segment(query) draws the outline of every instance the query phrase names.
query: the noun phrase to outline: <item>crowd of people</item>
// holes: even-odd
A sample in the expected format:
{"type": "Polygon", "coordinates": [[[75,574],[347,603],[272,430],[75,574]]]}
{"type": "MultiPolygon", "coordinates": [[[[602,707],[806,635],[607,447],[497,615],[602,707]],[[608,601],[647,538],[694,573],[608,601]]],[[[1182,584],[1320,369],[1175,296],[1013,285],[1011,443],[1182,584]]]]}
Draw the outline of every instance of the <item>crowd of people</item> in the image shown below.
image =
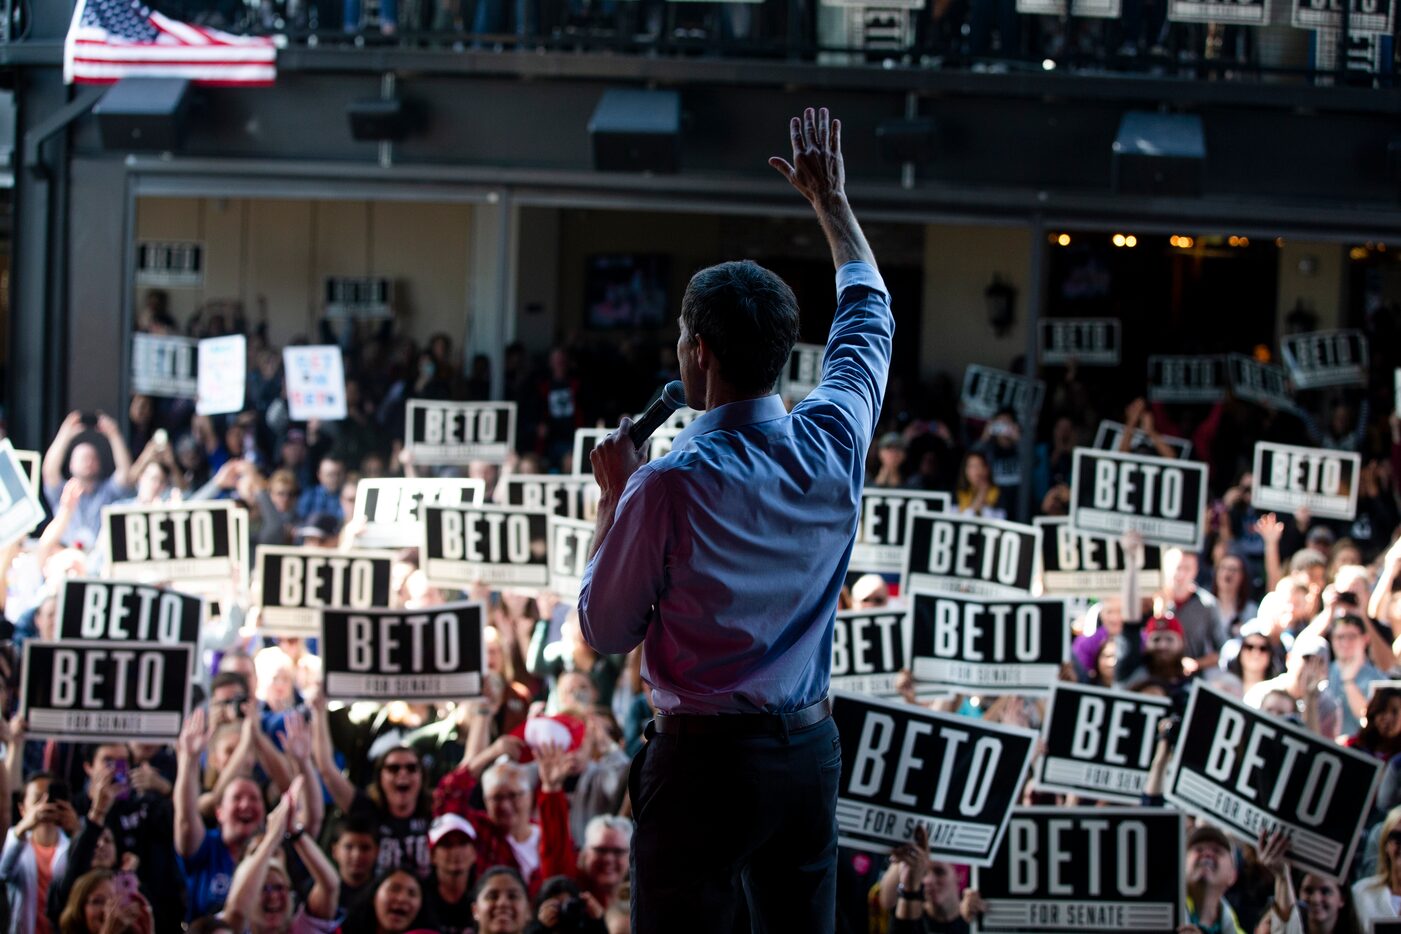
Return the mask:
{"type": "MultiPolygon", "coordinates": [[[[7,757],[0,784],[16,805],[0,812],[6,834],[0,865],[11,932],[225,931],[623,931],[629,927],[629,764],[653,711],[639,656],[601,656],[584,641],[574,609],[549,593],[473,586],[466,594],[489,607],[485,696],[441,704],[327,702],[314,641],[262,635],[251,598],[238,580],[204,636],[203,695],[174,747],[29,741],[22,716],[0,724],[7,757]]],[[[1184,858],[1192,926],[1200,931],[1364,931],[1367,919],[1397,915],[1401,887],[1401,687],[1382,683],[1397,669],[1401,515],[1391,478],[1401,450],[1401,420],[1384,414],[1390,362],[1378,347],[1375,363],[1386,384],[1320,401],[1321,415],[1301,418],[1237,400],[1189,407],[1132,402],[1108,412],[1074,367],[1056,373],[1037,421],[1006,411],[983,423],[959,418],[948,390],[894,379],[869,461],[868,486],[948,491],[962,513],[1020,520],[1066,512],[1071,451],[1087,443],[1101,414],[1124,421],[1124,446],[1171,455],[1165,438],[1186,437],[1213,472],[1208,541],[1202,551],[1165,550],[1159,588],[1139,590],[1137,574],[1078,618],[1063,679],[1184,700],[1196,680],[1389,764],[1349,880],[1292,873],[1277,837],[1242,844],[1206,823],[1194,826],[1184,858]],[[1357,518],[1349,523],[1254,508],[1248,455],[1259,439],[1356,450],[1364,457],[1357,518]],[[1030,474],[1020,458],[1023,431],[1036,434],[1030,474]]],[[[356,483],[371,476],[471,474],[494,492],[505,475],[569,472],[574,430],[640,410],[675,362],[655,347],[559,347],[535,362],[517,345],[506,352],[505,397],[518,403],[517,449],[506,463],[424,469],[402,450],[404,404],[409,398],[490,399],[490,365],[481,357],[462,369],[446,336],[421,345],[374,325],[317,335],[346,349],[348,418],[337,423],[293,423],[285,406],[279,349],[239,315],[207,313],[177,324],[156,293],[138,318],[143,331],[206,337],[238,330],[248,334],[248,404],[243,412],[214,418],[195,415],[191,400],[132,397],[125,430],[111,415],[70,413],[42,456],[42,488],[52,517],[36,536],[0,552],[8,642],[0,656],[0,702],[14,712],[24,640],[54,638],[58,589],[65,579],[101,573],[100,511],[110,504],[225,498],[248,510],[252,543],[354,548],[356,483]]],[[[838,930],[963,931],[981,903],[965,867],[931,860],[917,840],[886,857],[844,848],[839,856],[838,930]]],[[[944,698],[934,708],[994,722],[1040,727],[1044,697],[944,698]]],[[[410,548],[395,558],[391,604],[415,609],[458,598],[429,584],[410,548]]],[[[842,602],[847,607],[902,606],[895,580],[854,576],[842,602]]],[[[1161,806],[1162,773],[1170,752],[1164,736],[1145,805],[1161,806]]],[[[1027,784],[1024,801],[1066,803],[1027,784]]],[[[910,678],[903,679],[905,701],[928,705],[910,678]]],[[[1137,561],[1143,543],[1129,536],[1122,546],[1137,561]]]]}

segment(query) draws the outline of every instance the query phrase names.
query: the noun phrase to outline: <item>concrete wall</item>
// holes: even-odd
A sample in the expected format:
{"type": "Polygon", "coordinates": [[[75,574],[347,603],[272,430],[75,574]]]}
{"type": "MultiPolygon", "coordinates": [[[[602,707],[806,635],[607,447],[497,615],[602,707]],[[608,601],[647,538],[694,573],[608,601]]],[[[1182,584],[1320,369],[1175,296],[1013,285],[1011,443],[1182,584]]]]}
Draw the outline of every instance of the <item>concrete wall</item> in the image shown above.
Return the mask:
{"type": "Polygon", "coordinates": [[[928,377],[943,370],[960,382],[964,367],[974,362],[1007,370],[1014,358],[1025,353],[1027,312],[1029,301],[1030,230],[1025,227],[978,227],[931,225],[926,230],[922,345],[920,359],[922,376],[928,377]],[[1016,289],[1015,322],[1005,335],[997,338],[988,322],[984,293],[995,275],[1016,289]]]}
{"type": "MultiPolygon", "coordinates": [[[[314,335],[326,275],[387,276],[396,281],[404,330],[422,340],[439,331],[449,334],[458,349],[465,343],[468,319],[473,208],[469,205],[404,202],[142,198],[137,209],[137,239],[204,241],[206,272],[202,288],[168,288],[173,312],[181,322],[204,302],[221,299],[239,300],[254,317],[265,298],[272,341],[280,345],[296,335],[314,335]]],[[[138,286],[138,301],[146,289],[138,286]]]]}

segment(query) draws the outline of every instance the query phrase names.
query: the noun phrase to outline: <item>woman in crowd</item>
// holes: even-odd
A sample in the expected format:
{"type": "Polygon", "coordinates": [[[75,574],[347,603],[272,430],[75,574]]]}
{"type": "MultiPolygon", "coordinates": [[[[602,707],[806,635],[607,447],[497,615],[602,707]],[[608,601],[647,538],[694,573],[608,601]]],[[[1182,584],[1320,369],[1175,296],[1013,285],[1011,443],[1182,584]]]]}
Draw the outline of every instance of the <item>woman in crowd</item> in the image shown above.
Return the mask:
{"type": "Polygon", "coordinates": [[[891,862],[879,884],[878,905],[888,920],[890,934],[925,934],[930,931],[939,934],[967,934],[969,925],[960,914],[962,886],[958,870],[953,864],[929,860],[927,831],[921,826],[916,829],[914,843],[898,846],[891,854],[891,862]]]}
{"type": "Polygon", "coordinates": [[[1282,670],[1276,663],[1270,641],[1264,633],[1264,627],[1252,622],[1241,630],[1238,653],[1222,666],[1241,680],[1243,692],[1248,691],[1257,684],[1277,676],[1282,670]]]}
{"type": "Polygon", "coordinates": [[[80,876],[73,885],[59,919],[58,926],[59,934],[100,934],[107,918],[108,910],[116,895],[112,872],[107,869],[93,869],[80,876]]]}
{"type": "Polygon", "coordinates": [[[1370,931],[1372,921],[1398,918],[1398,906],[1401,902],[1401,809],[1392,809],[1382,823],[1378,847],[1377,874],[1355,882],[1352,888],[1352,904],[1360,931],[1370,931]]]}
{"type": "Polygon", "coordinates": [[[991,518],[1003,518],[1006,513],[1005,507],[999,503],[1000,489],[992,483],[990,466],[986,455],[977,451],[970,451],[965,454],[960,468],[958,486],[956,492],[956,508],[959,513],[991,518]]]}
{"type": "Polygon", "coordinates": [[[1216,564],[1212,590],[1222,622],[1227,632],[1232,636],[1237,636],[1243,624],[1255,618],[1258,612],[1258,604],[1251,598],[1249,576],[1245,560],[1239,555],[1227,552],[1216,564]]]}
{"type": "Polygon", "coordinates": [[[1384,688],[1375,692],[1367,703],[1365,722],[1361,730],[1346,740],[1345,745],[1387,761],[1401,751],[1401,691],[1393,688],[1384,688]]]}
{"type": "Polygon", "coordinates": [[[1303,873],[1296,898],[1292,869],[1285,858],[1289,845],[1289,836],[1282,832],[1266,833],[1261,830],[1256,848],[1260,864],[1271,872],[1274,878],[1274,898],[1267,912],[1269,934],[1356,934],[1360,929],[1348,890],[1337,881],[1315,873],[1303,873]]]}
{"type": "Polygon", "coordinates": [[[498,866],[485,872],[478,884],[472,907],[472,914],[477,924],[479,934],[523,934],[531,919],[530,902],[524,881],[514,869],[498,866]]]}
{"type": "Polygon", "coordinates": [[[423,914],[424,899],[421,880],[412,872],[401,868],[383,873],[369,888],[360,902],[348,911],[346,920],[340,929],[341,934],[400,934],[426,927],[430,922],[423,914]]]}

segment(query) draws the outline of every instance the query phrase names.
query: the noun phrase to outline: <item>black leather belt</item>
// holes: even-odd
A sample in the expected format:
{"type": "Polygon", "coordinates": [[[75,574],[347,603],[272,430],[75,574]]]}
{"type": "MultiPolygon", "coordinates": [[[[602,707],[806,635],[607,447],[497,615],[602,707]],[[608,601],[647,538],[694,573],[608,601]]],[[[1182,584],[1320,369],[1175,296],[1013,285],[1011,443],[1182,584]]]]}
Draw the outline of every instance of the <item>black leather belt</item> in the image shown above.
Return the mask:
{"type": "Polygon", "coordinates": [[[794,712],[775,713],[697,715],[656,713],[653,726],[657,733],[672,735],[725,735],[736,736],[781,735],[806,729],[827,720],[831,715],[831,702],[828,697],[818,702],[794,712]]]}

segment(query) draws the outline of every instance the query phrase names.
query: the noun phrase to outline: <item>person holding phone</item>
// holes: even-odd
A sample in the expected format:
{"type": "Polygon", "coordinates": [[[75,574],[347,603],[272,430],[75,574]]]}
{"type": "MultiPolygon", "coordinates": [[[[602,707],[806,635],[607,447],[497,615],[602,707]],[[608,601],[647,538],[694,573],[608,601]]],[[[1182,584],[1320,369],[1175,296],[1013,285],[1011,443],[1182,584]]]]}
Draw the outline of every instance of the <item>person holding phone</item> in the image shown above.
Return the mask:
{"type": "Polygon", "coordinates": [[[0,878],[6,885],[10,911],[10,934],[48,934],[53,930],[45,911],[49,890],[55,877],[61,878],[66,872],[70,839],[78,830],[79,818],[68,799],[68,787],[45,771],[33,774],[25,784],[23,797],[19,807],[20,819],[9,832],[0,855],[0,878]]]}

